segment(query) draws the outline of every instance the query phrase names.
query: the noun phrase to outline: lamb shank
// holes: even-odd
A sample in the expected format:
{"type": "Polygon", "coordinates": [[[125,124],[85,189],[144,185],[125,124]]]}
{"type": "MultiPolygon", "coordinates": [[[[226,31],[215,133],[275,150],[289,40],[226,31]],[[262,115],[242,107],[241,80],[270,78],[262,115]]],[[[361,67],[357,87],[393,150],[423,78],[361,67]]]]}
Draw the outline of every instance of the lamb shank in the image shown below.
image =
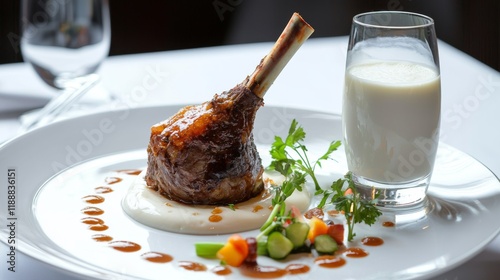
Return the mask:
{"type": "Polygon", "coordinates": [[[263,96],[287,63],[302,44],[314,31],[299,15],[295,13],[269,54],[259,64],[253,74],[232,89],[215,95],[213,99],[202,104],[185,107],[169,119],[152,126],[150,140],[147,150],[148,156],[148,164],[145,179],[149,187],[170,199],[187,204],[206,205],[223,205],[239,203],[254,197],[263,191],[262,175],[264,170],[254,142],[252,130],[257,111],[263,104],[263,96]]]}

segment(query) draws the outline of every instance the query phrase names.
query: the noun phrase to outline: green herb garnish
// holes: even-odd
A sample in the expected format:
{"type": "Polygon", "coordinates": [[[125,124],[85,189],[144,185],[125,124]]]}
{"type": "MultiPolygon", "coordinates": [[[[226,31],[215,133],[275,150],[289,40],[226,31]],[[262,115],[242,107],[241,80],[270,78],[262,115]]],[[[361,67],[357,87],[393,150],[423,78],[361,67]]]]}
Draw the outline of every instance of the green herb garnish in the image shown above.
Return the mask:
{"type": "Polygon", "coordinates": [[[324,195],[318,206],[321,209],[327,204],[333,204],[336,209],[344,213],[346,220],[348,231],[348,241],[352,241],[355,235],[354,230],[354,224],[363,222],[369,225],[373,224],[381,213],[375,206],[373,201],[367,201],[361,198],[355,187],[349,172],[343,177],[337,180],[332,183],[329,189],[323,189],[319,184],[315,174],[315,170],[317,166],[321,167],[321,162],[330,159],[330,155],[341,145],[341,141],[335,140],[330,143],[326,152],[315,161],[311,163],[307,154],[307,149],[303,142],[306,135],[302,127],[299,126],[295,118],[292,122],[285,140],[278,136],[275,136],[275,140],[271,147],[270,153],[273,160],[268,168],[278,171],[286,178],[282,185],[275,188],[276,193],[272,202],[274,207],[273,211],[266,223],[262,226],[261,231],[269,232],[280,224],[275,222],[284,214],[284,202],[297,188],[300,192],[308,174],[314,183],[315,189],[315,195],[324,195]]]}
{"type": "MultiPolygon", "coordinates": [[[[341,141],[332,141],[329,146],[327,151],[313,163],[310,162],[307,153],[307,148],[302,142],[305,138],[306,134],[301,126],[299,126],[297,121],[294,119],[291,124],[285,142],[280,136],[275,136],[275,140],[271,147],[270,153],[273,159],[269,167],[279,172],[287,178],[293,172],[304,173],[303,177],[305,178],[305,174],[309,175],[314,182],[316,193],[322,193],[323,191],[319,184],[315,174],[315,169],[317,166],[321,167],[321,161],[329,159],[332,152],[336,150],[341,145],[341,141]],[[294,160],[293,155],[297,156],[299,158],[294,160]]],[[[291,177],[294,178],[298,178],[298,174],[291,177]]]]}
{"type": "Polygon", "coordinates": [[[354,232],[354,225],[357,223],[364,223],[371,226],[382,213],[375,206],[375,201],[379,194],[376,195],[374,200],[369,201],[361,198],[354,185],[350,171],[344,177],[344,179],[339,179],[331,184],[330,189],[323,192],[323,197],[318,207],[323,207],[328,201],[328,199],[331,195],[330,203],[334,205],[336,210],[343,212],[345,216],[348,230],[348,241],[352,241],[356,234],[354,232]]]}

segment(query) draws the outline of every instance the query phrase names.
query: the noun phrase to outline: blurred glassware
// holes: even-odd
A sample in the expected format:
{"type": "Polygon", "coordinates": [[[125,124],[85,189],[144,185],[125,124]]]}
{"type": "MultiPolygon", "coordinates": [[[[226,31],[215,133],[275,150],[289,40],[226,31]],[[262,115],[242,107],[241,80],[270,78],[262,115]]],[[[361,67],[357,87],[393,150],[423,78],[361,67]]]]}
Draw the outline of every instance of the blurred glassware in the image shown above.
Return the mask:
{"type": "MultiPolygon", "coordinates": [[[[24,60],[30,63],[43,81],[52,87],[61,90],[61,94],[55,97],[41,110],[27,118],[21,118],[22,130],[27,130],[38,125],[46,124],[65,112],[87,92],[98,81],[98,77],[95,73],[102,62],[108,55],[110,44],[110,22],[108,0],[23,0],[21,8],[21,22],[23,29],[21,48],[24,60]]],[[[111,100],[111,94],[106,98],[111,100]]]]}

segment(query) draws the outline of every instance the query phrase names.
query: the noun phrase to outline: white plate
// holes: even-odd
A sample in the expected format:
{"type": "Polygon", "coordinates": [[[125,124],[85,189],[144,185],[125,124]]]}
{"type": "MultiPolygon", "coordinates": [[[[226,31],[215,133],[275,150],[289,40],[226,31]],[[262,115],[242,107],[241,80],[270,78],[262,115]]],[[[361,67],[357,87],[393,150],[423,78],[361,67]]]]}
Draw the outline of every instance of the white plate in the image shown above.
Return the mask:
{"type": "MultiPolygon", "coordinates": [[[[116,172],[116,170],[142,168],[146,165],[146,148],[149,138],[149,126],[176,113],[179,106],[134,109],[104,113],[63,121],[28,133],[0,147],[0,181],[7,182],[7,169],[16,169],[16,207],[12,216],[7,216],[6,184],[2,182],[1,224],[5,225],[9,218],[16,218],[17,249],[35,258],[87,278],[152,279],[201,279],[242,278],[237,269],[227,276],[220,276],[209,271],[196,273],[179,267],[181,261],[200,262],[211,268],[219,264],[216,260],[207,260],[196,257],[193,243],[200,241],[225,241],[228,235],[184,235],[165,232],[144,226],[125,215],[120,206],[120,200],[134,176],[116,172]],[[106,242],[96,242],[91,237],[98,232],[90,230],[80,221],[85,216],[81,211],[87,204],[80,198],[95,193],[95,187],[103,185],[106,177],[115,175],[124,178],[121,183],[110,185],[114,192],[102,194],[106,201],[96,205],[106,211],[101,218],[110,229],[102,232],[118,240],[132,241],[142,246],[137,252],[123,253],[110,248],[106,242]],[[156,251],[170,254],[174,259],[170,263],[156,264],[141,259],[141,254],[148,251],[156,251]]],[[[384,217],[372,227],[362,225],[356,227],[357,237],[350,246],[360,246],[370,253],[367,257],[358,259],[346,258],[347,264],[337,269],[323,269],[313,263],[313,258],[306,255],[299,255],[282,262],[273,261],[265,257],[258,258],[261,264],[284,268],[288,263],[305,263],[312,269],[309,273],[286,277],[293,279],[320,279],[333,276],[339,279],[414,279],[431,277],[453,268],[476,255],[500,232],[500,182],[488,169],[471,157],[445,144],[440,144],[436,165],[429,193],[432,206],[427,217],[416,222],[389,228],[381,226],[384,217]],[[360,244],[359,239],[368,235],[383,238],[385,242],[382,246],[370,247],[360,244]]],[[[268,149],[275,135],[286,136],[291,119],[297,119],[307,132],[306,143],[311,153],[319,155],[332,139],[341,139],[341,124],[339,116],[309,111],[272,107],[264,107],[259,110],[255,126],[254,136],[265,165],[269,162],[268,149]]],[[[337,161],[324,166],[320,177],[323,182],[337,178],[347,171],[342,149],[334,153],[337,161]]],[[[1,227],[1,241],[7,242],[9,234],[7,228],[1,227]]],[[[257,235],[256,231],[242,232],[244,237],[257,235]]]]}

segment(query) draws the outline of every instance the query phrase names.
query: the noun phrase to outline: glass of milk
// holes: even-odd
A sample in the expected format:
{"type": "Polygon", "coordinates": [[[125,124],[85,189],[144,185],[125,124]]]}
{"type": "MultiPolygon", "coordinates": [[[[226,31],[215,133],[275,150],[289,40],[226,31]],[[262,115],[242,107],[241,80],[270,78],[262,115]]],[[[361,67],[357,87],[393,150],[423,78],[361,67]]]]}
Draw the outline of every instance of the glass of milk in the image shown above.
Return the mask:
{"type": "Polygon", "coordinates": [[[354,17],[348,47],[343,98],[343,126],[344,144],[348,166],[358,190],[365,198],[371,199],[377,197],[377,205],[384,209],[412,209],[427,204],[426,194],[432,173],[439,139],[441,93],[440,92],[440,75],[437,42],[433,20],[427,16],[408,12],[383,11],[360,14],[354,17]]]}

